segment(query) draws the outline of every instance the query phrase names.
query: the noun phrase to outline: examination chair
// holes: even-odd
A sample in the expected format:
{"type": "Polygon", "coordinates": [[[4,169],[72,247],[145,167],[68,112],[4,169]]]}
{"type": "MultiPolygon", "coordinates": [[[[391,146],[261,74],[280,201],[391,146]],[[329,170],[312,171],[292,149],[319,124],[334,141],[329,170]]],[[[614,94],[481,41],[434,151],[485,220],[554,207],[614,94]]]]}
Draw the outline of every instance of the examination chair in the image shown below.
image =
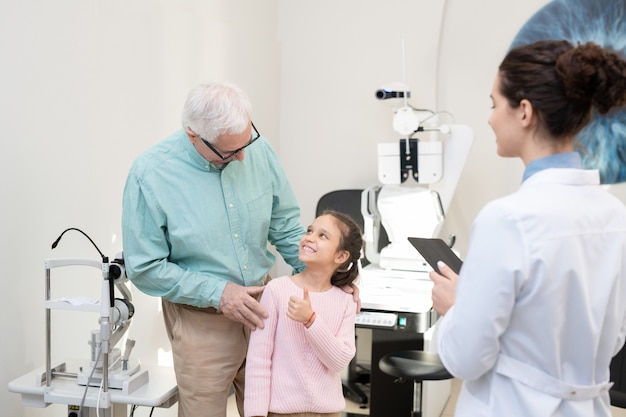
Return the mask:
{"type": "Polygon", "coordinates": [[[410,381],[414,383],[414,397],[413,410],[409,413],[407,410],[407,416],[416,417],[422,417],[422,382],[443,380],[452,378],[452,376],[444,367],[437,353],[418,350],[406,350],[387,354],[382,357],[379,362],[379,367],[381,371],[398,379],[394,382],[400,383],[410,381]]]}

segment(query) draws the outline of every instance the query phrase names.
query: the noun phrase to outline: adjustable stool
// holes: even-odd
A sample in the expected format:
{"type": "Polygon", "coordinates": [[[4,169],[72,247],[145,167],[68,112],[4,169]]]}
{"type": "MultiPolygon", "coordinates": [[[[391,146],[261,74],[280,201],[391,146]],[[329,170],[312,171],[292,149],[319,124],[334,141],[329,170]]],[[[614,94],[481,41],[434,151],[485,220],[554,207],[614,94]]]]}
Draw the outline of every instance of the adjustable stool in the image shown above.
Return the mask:
{"type": "Polygon", "coordinates": [[[413,409],[411,417],[422,417],[422,381],[432,380],[432,381],[449,379],[453,377],[444,367],[437,353],[417,350],[406,350],[387,354],[382,357],[379,362],[379,367],[381,371],[387,374],[399,378],[394,382],[403,382],[407,380],[414,381],[415,388],[414,392],[413,409]]]}

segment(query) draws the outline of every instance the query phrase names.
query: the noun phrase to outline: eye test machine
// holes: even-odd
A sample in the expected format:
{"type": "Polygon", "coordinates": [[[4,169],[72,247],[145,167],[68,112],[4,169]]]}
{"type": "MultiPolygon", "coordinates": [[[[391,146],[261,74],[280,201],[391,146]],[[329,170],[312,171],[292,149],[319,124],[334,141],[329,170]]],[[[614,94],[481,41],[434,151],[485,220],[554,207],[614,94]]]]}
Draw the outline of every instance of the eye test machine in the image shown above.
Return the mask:
{"type": "MultiPolygon", "coordinates": [[[[101,256],[101,260],[80,259],[48,259],[44,260],[45,278],[46,354],[44,367],[33,371],[8,383],[9,391],[21,394],[23,406],[44,408],[52,404],[63,404],[68,406],[68,417],[126,417],[128,406],[169,407],[177,402],[178,392],[173,371],[155,369],[151,370],[143,369],[139,361],[130,354],[136,342],[127,336],[134,311],[131,293],[127,285],[122,253],[111,261],[96,247],[101,256]],[[60,311],[98,313],[99,329],[92,331],[89,338],[89,359],[71,361],[53,362],[52,347],[52,311],[60,311]],[[82,280],[88,272],[95,272],[92,268],[100,270],[101,287],[100,298],[92,299],[85,296],[52,298],[53,270],[55,279],[71,277],[70,270],[79,269],[82,280]]],[[[91,239],[79,229],[69,228],[64,231],[52,245],[53,250],[65,232],[72,230],[80,231],[95,245],[91,239]]]]}
{"type": "MultiPolygon", "coordinates": [[[[378,177],[381,184],[365,189],[361,196],[361,212],[364,222],[365,257],[369,264],[362,268],[359,282],[362,310],[356,321],[357,327],[371,329],[372,335],[369,406],[371,416],[406,415],[418,398],[423,417],[435,417],[440,415],[450,394],[450,381],[425,381],[421,392],[416,392],[420,387],[411,383],[399,384],[377,367],[382,356],[393,351],[413,349],[436,350],[436,344],[433,339],[434,325],[438,317],[432,308],[431,293],[432,283],[427,274],[432,269],[410,243],[408,237],[439,237],[442,225],[473,141],[473,131],[468,126],[441,122],[444,117],[452,119],[450,114],[418,109],[407,104],[411,93],[401,84],[398,88],[382,88],[375,93],[379,100],[395,101],[393,128],[403,138],[396,142],[378,144],[378,177]]],[[[354,382],[358,380],[352,365],[348,379],[348,390],[362,403],[367,400],[354,382]]],[[[454,236],[447,239],[450,247],[454,244],[454,236]]]]}

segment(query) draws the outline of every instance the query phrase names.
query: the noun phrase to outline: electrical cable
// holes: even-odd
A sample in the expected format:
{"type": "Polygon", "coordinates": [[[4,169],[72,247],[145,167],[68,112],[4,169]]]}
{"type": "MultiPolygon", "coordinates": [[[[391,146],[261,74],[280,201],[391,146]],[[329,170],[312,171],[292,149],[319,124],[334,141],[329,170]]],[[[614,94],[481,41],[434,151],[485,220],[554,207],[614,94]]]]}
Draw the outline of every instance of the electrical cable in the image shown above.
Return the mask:
{"type": "Polygon", "coordinates": [[[94,365],[88,378],[86,383],[85,388],[80,404],[80,408],[82,411],[86,397],[86,395],[89,387],[89,383],[97,367],[97,364],[100,359],[100,357],[102,353],[102,351],[100,350],[96,359],[94,365]]]}
{"type": "Polygon", "coordinates": [[[420,124],[434,117],[442,114],[446,114],[450,116],[452,120],[453,123],[454,121],[454,116],[451,112],[443,110],[442,111],[438,111],[434,112],[430,115],[424,119],[420,121],[420,124]]]}
{"type": "Polygon", "coordinates": [[[434,115],[435,111],[430,109],[425,109],[417,108],[410,104],[408,104],[408,108],[409,107],[415,111],[420,112],[428,112],[434,115]]]}
{"type": "Polygon", "coordinates": [[[104,378],[102,378],[101,381],[98,393],[98,396],[96,406],[96,417],[99,417],[100,404],[100,400],[102,395],[103,386],[104,378]]]}
{"type": "Polygon", "coordinates": [[[52,244],[51,249],[55,249],[63,236],[67,231],[73,230],[77,231],[83,234],[92,244],[96,249],[100,255],[103,260],[107,258],[100,250],[93,240],[84,232],[81,230],[77,228],[66,228],[52,244]]]}

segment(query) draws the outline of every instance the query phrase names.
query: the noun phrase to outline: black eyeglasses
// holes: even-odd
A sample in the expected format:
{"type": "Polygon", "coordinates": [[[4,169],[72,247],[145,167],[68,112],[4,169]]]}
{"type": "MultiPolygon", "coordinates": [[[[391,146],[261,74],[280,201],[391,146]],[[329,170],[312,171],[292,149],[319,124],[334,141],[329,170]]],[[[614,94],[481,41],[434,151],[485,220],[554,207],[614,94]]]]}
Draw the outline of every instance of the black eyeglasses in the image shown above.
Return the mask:
{"type": "Polygon", "coordinates": [[[233,151],[228,152],[227,154],[223,155],[214,147],[206,140],[201,137],[200,138],[203,143],[223,161],[230,159],[238,153],[255,142],[260,136],[260,135],[253,123],[251,121],[252,130],[250,139],[248,143],[241,147],[233,151]]]}

